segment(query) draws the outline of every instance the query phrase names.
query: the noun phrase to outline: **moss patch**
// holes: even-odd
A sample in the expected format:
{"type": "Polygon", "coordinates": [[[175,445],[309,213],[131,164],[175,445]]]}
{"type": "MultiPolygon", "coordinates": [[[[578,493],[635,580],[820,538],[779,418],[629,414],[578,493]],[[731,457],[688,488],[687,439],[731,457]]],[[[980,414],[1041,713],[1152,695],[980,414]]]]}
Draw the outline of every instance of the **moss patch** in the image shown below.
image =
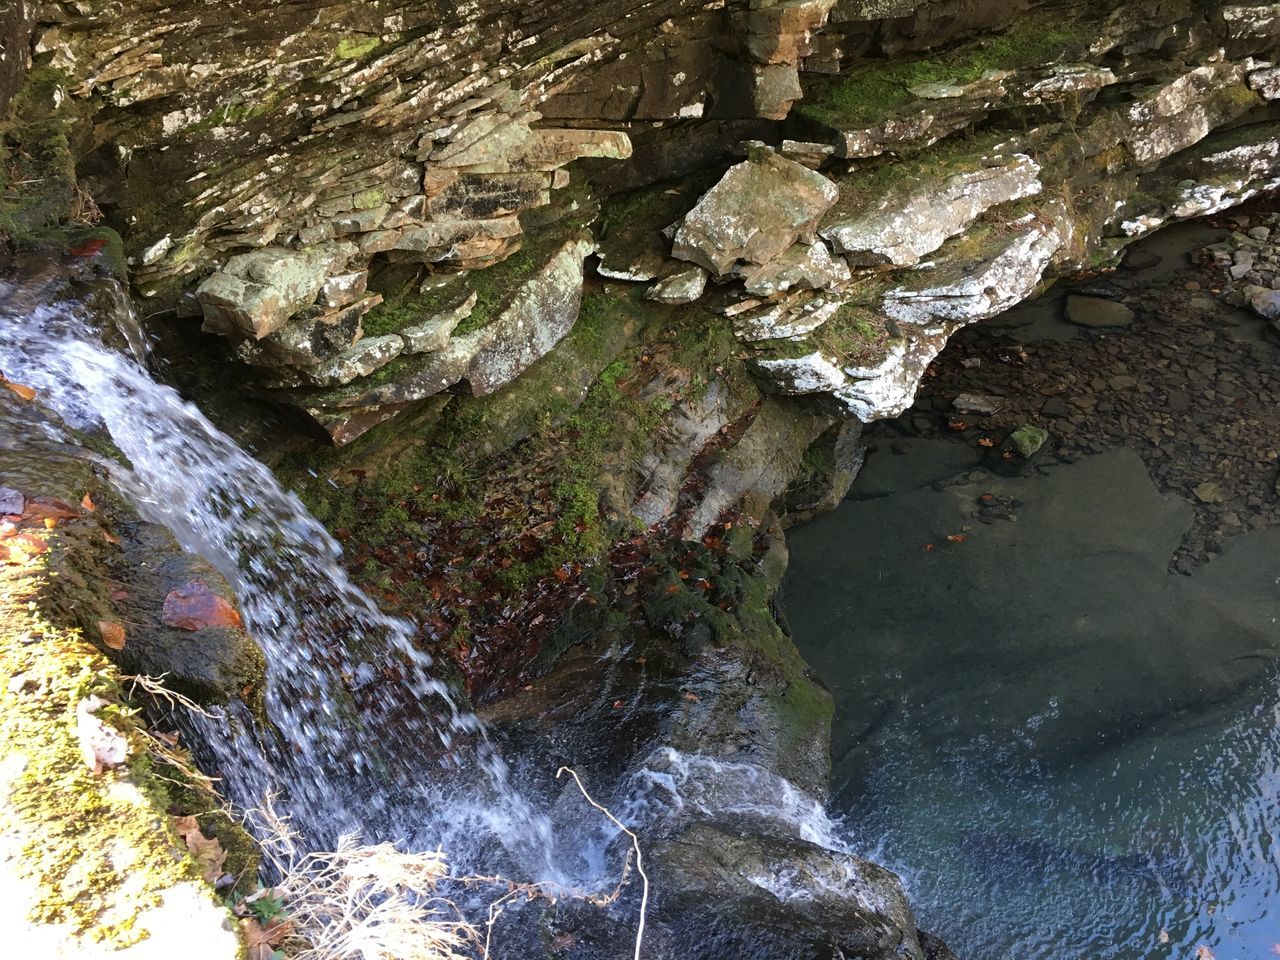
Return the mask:
{"type": "MultiPolygon", "coordinates": [[[[0,696],[0,763],[9,775],[8,796],[0,815],[7,841],[21,848],[12,867],[31,889],[30,918],[35,923],[65,924],[70,935],[119,947],[135,942],[143,935],[135,926],[139,912],[158,903],[163,892],[178,883],[198,879],[197,869],[164,822],[164,814],[209,810],[210,798],[176,769],[155,760],[112,665],[74,630],[61,629],[44,619],[34,600],[48,576],[45,555],[0,566],[0,659],[8,682],[0,696]],[[95,715],[128,741],[128,759],[120,766],[95,775],[84,760],[77,732],[77,704],[92,695],[107,702],[95,715]],[[186,802],[180,803],[169,788],[176,779],[183,787],[186,802]]],[[[251,871],[256,860],[239,844],[242,858],[236,868],[251,871]]],[[[39,538],[57,549],[60,533],[39,533],[39,538]]],[[[236,831],[228,821],[223,832],[230,844],[236,831]]]]}
{"type": "Polygon", "coordinates": [[[797,115],[837,128],[866,126],[889,117],[896,111],[917,100],[909,88],[926,83],[968,84],[977,81],[990,70],[1012,70],[1077,58],[1092,37],[1084,27],[1041,16],[1021,18],[1020,22],[1002,33],[968,43],[935,57],[911,61],[887,61],[870,63],[833,78],[810,81],[805,101],[796,106],[797,115]]]}

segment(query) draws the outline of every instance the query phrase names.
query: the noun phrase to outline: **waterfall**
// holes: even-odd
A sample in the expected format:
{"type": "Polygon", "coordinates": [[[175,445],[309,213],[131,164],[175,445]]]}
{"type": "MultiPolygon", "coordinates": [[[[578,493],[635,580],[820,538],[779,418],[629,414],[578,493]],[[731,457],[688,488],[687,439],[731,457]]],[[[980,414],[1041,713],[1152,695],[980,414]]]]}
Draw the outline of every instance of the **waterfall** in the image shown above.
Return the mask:
{"type": "Polygon", "coordinates": [[[143,365],[141,341],[126,335],[132,357],[104,346],[84,307],[62,301],[0,316],[0,368],[9,379],[26,384],[71,428],[107,433],[127,462],[108,462],[109,477],[146,520],[166,526],[186,549],[208,560],[234,585],[246,628],[263,650],[267,664],[266,705],[269,729],[235,706],[214,721],[198,720],[201,752],[211,753],[227,776],[226,790],[237,804],[255,806],[268,791],[278,792],[295,825],[312,844],[329,844],[342,832],[358,831],[369,839],[399,839],[430,831],[433,807],[456,799],[447,830],[472,834],[480,827],[550,871],[549,826],[510,785],[505,764],[487,742],[477,717],[457,705],[446,686],[433,676],[431,657],[414,644],[412,623],[383,613],[350,580],[341,563],[341,549],[299,499],[172,388],[154,380],[143,365]]]}

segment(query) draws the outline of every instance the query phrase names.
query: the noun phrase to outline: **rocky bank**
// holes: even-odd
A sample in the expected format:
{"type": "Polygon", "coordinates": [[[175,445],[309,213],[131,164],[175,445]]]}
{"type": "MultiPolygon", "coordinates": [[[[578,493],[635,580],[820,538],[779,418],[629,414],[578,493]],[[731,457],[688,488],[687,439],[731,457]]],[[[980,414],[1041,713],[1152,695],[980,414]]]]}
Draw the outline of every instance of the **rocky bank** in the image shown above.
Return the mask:
{"type": "MultiPolygon", "coordinates": [[[[636,708],[634,735],[594,722],[570,738],[585,773],[607,782],[646,764],[655,743],[763,767],[822,797],[831,701],[808,674],[769,606],[785,562],[782,528],[838,503],[861,463],[860,425],[906,411],[927,368],[955,332],[1038,294],[1050,279],[1110,265],[1131,241],[1169,223],[1220,211],[1279,185],[1280,4],[909,0],[663,0],[588,7],[509,1],[480,5],[413,1],[10,3],[1,14],[0,107],[5,109],[0,230],[13,250],[52,248],[128,279],[160,345],[159,367],[276,468],[344,544],[351,569],[382,603],[415,617],[420,638],[507,738],[529,737],[594,646],[625,651],[626,670],[576,681],[599,694],[588,711],[636,708]]],[[[662,838],[672,918],[714,890],[740,919],[704,955],[769,941],[780,955],[946,956],[917,932],[896,880],[869,864],[841,868],[828,852],[758,828],[732,838],[720,823],[690,822],[662,838]],[[816,858],[809,876],[856,875],[875,897],[838,894],[849,913],[808,910],[783,899],[761,911],[752,864],[816,858]]]]}

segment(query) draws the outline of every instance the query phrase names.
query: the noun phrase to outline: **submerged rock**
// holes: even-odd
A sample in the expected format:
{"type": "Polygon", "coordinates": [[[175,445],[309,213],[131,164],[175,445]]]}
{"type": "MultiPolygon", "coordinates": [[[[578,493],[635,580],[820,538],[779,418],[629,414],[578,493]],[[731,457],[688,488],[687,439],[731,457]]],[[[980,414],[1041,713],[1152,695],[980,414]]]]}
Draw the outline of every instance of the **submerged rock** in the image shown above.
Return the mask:
{"type": "Polygon", "coordinates": [[[1104,298],[1071,293],[1066,299],[1065,314],[1066,321],[1080,326],[1098,328],[1125,326],[1132,322],[1134,315],[1133,311],[1125,305],[1104,298]]]}

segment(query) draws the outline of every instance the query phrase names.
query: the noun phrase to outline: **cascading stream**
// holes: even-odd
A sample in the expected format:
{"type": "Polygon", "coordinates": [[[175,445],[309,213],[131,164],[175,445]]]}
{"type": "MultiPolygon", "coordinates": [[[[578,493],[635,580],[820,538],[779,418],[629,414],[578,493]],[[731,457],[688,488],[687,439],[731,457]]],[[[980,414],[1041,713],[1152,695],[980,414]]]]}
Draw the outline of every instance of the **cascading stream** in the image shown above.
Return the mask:
{"type": "Polygon", "coordinates": [[[41,400],[74,429],[105,430],[128,463],[109,463],[110,477],[147,520],[165,525],[185,548],[207,559],[235,586],[246,628],[263,649],[269,666],[265,706],[275,730],[264,730],[242,709],[214,724],[204,720],[203,738],[227,776],[232,799],[247,806],[259,803],[267,791],[278,791],[295,825],[313,844],[330,844],[341,832],[358,831],[371,840],[419,834],[442,790],[457,793],[463,788],[440,780],[471,780],[469,793],[488,797],[470,805],[470,818],[534,860],[543,871],[551,869],[548,825],[508,783],[506,767],[487,742],[478,719],[457,706],[446,687],[431,675],[431,657],[414,647],[410,623],[382,613],[350,580],[340,564],[340,548],[295,496],[171,388],[156,382],[137,361],[106,348],[78,307],[39,305],[0,323],[0,371],[38,390],[41,400]],[[469,777],[457,768],[481,769],[483,777],[469,777]]]}

